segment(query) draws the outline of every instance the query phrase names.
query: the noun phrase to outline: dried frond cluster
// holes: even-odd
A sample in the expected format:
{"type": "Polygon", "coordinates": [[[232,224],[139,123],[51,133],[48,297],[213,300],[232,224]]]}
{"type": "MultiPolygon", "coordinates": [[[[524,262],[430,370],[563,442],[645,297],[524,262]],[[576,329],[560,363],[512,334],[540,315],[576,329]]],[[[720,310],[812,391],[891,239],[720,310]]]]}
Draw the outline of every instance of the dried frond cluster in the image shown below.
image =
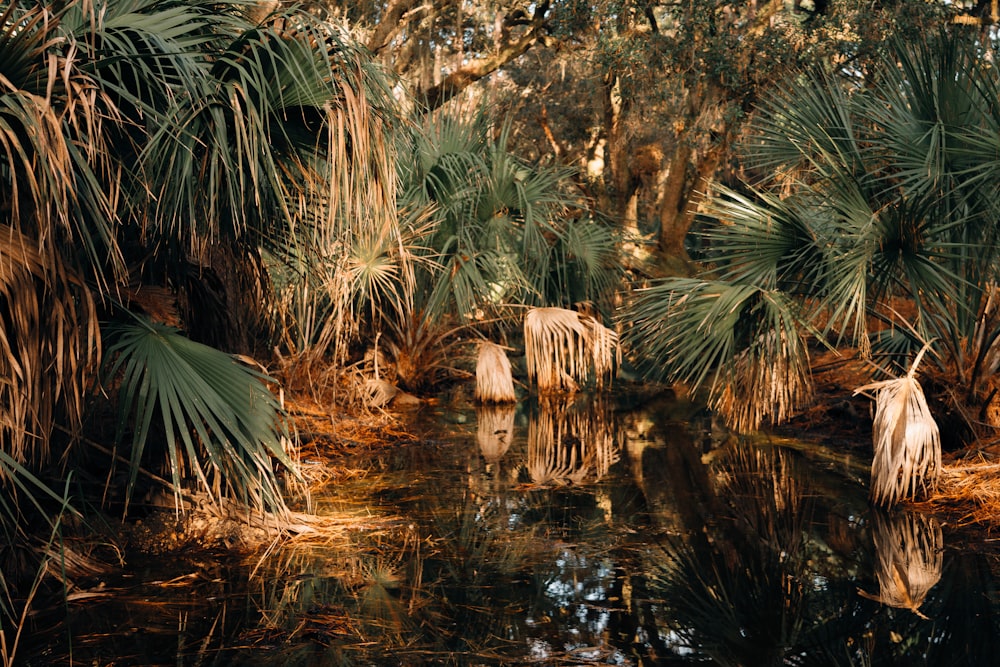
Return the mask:
{"type": "Polygon", "coordinates": [[[855,394],[870,391],[875,391],[876,411],[873,427],[874,456],[872,466],[871,498],[876,504],[889,507],[905,500],[915,500],[929,496],[936,489],[941,470],[941,447],[939,429],[928,406],[921,386],[915,377],[915,371],[927,347],[917,355],[909,372],[905,377],[868,384],[855,390],[855,394]]]}
{"type": "Polygon", "coordinates": [[[516,401],[512,370],[510,362],[503,347],[497,344],[487,341],[482,341],[479,346],[476,370],[476,380],[475,397],[477,401],[485,403],[506,403],[516,401]]]}
{"type": "Polygon", "coordinates": [[[591,378],[599,388],[610,381],[620,360],[620,351],[617,334],[590,316],[566,309],[549,307],[531,309],[525,317],[524,328],[527,368],[529,378],[534,381],[540,395],[555,392],[574,392],[591,378]]]}
{"type": "Polygon", "coordinates": [[[776,424],[786,421],[802,406],[808,404],[814,393],[808,351],[802,339],[794,336],[790,338],[783,332],[771,331],[759,337],[759,346],[743,351],[735,362],[732,380],[724,383],[711,401],[712,405],[736,431],[749,432],[755,430],[766,420],[776,424]]]}

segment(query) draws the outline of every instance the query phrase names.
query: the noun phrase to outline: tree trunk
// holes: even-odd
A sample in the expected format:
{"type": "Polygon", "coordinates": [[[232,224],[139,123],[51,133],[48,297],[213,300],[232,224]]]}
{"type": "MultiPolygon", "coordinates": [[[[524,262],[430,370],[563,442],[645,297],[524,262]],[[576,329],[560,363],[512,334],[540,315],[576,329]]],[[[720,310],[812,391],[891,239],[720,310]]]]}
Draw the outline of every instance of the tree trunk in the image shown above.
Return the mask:
{"type": "Polygon", "coordinates": [[[680,138],[670,163],[664,185],[660,209],[660,226],[658,245],[662,253],[688,261],[689,259],[684,243],[700,206],[706,195],[723,157],[727,154],[731,143],[732,130],[728,128],[711,147],[697,155],[690,142],[680,138]]]}

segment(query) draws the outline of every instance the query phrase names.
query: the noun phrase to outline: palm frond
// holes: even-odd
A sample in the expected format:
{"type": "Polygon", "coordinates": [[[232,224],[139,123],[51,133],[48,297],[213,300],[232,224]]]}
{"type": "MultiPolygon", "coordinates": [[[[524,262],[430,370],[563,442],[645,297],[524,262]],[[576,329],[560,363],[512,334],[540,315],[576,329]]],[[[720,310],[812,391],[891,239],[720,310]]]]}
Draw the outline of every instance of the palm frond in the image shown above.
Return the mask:
{"type": "Polygon", "coordinates": [[[873,427],[874,456],[872,466],[872,480],[871,497],[876,504],[891,507],[902,501],[924,498],[936,489],[941,470],[941,447],[939,429],[929,408],[921,386],[915,377],[916,370],[929,345],[925,344],[924,348],[918,353],[906,376],[873,383],[857,388],[854,393],[874,392],[876,411],[873,427]]]}
{"type": "Polygon", "coordinates": [[[218,502],[223,492],[233,491],[241,500],[261,509],[284,510],[284,504],[274,471],[275,461],[294,473],[294,466],[286,451],[289,441],[287,422],[280,403],[265,385],[267,377],[219,351],[184,338],[175,328],[146,321],[111,326],[108,334],[113,342],[108,349],[108,377],[119,384],[119,440],[131,428],[129,496],[133,488],[140,468],[145,465],[146,445],[162,436],[175,493],[179,496],[188,473],[218,502]]]}
{"type": "Polygon", "coordinates": [[[664,280],[640,292],[630,305],[624,322],[626,343],[647,361],[642,369],[651,378],[688,384],[694,392],[707,387],[711,404],[721,410],[740,430],[753,430],[767,417],[775,422],[783,420],[810,399],[812,385],[803,331],[810,330],[797,305],[781,292],[735,283],[673,278],[664,280]]]}
{"type": "Polygon", "coordinates": [[[503,347],[489,341],[481,341],[479,345],[476,370],[476,380],[475,397],[477,401],[485,403],[510,403],[516,401],[511,364],[503,347]]]}
{"type": "Polygon", "coordinates": [[[617,334],[589,316],[573,311],[560,308],[530,308],[524,319],[524,335],[528,375],[542,394],[553,392],[574,392],[591,379],[600,387],[612,379],[620,353],[617,334]]]}
{"type": "Polygon", "coordinates": [[[93,297],[80,278],[68,270],[58,255],[45,255],[38,247],[38,242],[7,225],[0,225],[0,314],[6,324],[0,328],[0,433],[5,452],[19,462],[44,463],[49,459],[49,440],[56,422],[60,420],[74,432],[82,423],[86,394],[100,355],[101,336],[93,297]]]}

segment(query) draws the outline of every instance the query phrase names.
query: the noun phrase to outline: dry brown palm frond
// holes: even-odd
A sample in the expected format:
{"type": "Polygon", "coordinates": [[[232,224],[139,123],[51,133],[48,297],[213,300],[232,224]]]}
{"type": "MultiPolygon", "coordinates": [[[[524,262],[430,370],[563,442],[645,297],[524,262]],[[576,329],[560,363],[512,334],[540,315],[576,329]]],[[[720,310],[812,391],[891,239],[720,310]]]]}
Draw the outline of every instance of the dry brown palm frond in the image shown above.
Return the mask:
{"type": "Polygon", "coordinates": [[[85,396],[99,359],[100,333],[96,309],[90,292],[79,279],[72,275],[56,255],[42,255],[33,239],[7,225],[0,224],[0,312],[6,323],[0,332],[0,438],[6,452],[19,462],[47,460],[49,440],[58,412],[64,412],[71,431],[81,422],[85,396]]]}
{"type": "Polygon", "coordinates": [[[482,341],[479,346],[476,370],[476,382],[475,397],[477,401],[488,403],[508,403],[516,401],[511,364],[506,354],[504,347],[489,341],[482,341]]]}
{"type": "Polygon", "coordinates": [[[877,556],[876,578],[879,585],[879,595],[859,591],[863,596],[893,607],[907,609],[924,619],[928,619],[919,609],[930,590],[941,578],[943,566],[943,540],[941,527],[933,516],[910,512],[889,516],[876,511],[873,515],[873,539],[877,556]]]}
{"type": "Polygon", "coordinates": [[[535,381],[539,393],[560,392],[574,392],[591,377],[599,387],[611,379],[620,356],[617,334],[590,317],[571,310],[550,307],[530,309],[525,317],[524,326],[527,368],[529,377],[535,381]]]}
{"type": "Polygon", "coordinates": [[[476,409],[477,419],[477,442],[480,448],[480,452],[487,463],[493,463],[500,460],[510,447],[514,436],[514,426],[516,411],[515,405],[501,405],[479,406],[476,409]]]}
{"type": "Polygon", "coordinates": [[[808,352],[802,339],[793,336],[791,340],[782,332],[771,331],[761,336],[755,349],[758,358],[752,358],[749,352],[744,352],[736,361],[733,381],[726,383],[718,394],[711,399],[712,407],[720,413],[735,430],[743,432],[755,430],[767,418],[773,423],[782,423],[792,415],[798,407],[808,404],[812,397],[812,382],[808,352]]]}
{"type": "Polygon", "coordinates": [[[915,359],[907,375],[901,378],[876,382],[857,388],[854,394],[875,391],[876,413],[873,425],[872,501],[879,505],[890,507],[904,500],[916,500],[931,494],[936,489],[941,470],[941,447],[939,430],[928,406],[921,386],[915,377],[916,369],[929,346],[925,345],[915,359]]]}

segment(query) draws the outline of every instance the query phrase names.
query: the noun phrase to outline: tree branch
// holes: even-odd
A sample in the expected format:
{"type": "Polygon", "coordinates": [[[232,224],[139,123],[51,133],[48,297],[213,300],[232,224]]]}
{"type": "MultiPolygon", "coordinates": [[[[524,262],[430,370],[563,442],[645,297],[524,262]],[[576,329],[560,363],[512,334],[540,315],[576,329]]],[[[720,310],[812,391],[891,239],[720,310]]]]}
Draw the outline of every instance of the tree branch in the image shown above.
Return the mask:
{"type": "Polygon", "coordinates": [[[539,4],[529,22],[524,22],[520,15],[516,19],[517,24],[523,22],[530,27],[513,40],[506,33],[497,51],[489,56],[472,60],[446,76],[440,83],[429,87],[418,94],[418,98],[423,97],[428,111],[432,111],[440,107],[470,85],[494,72],[526,52],[537,42],[546,42],[546,15],[549,5],[548,1],[539,4]]]}

